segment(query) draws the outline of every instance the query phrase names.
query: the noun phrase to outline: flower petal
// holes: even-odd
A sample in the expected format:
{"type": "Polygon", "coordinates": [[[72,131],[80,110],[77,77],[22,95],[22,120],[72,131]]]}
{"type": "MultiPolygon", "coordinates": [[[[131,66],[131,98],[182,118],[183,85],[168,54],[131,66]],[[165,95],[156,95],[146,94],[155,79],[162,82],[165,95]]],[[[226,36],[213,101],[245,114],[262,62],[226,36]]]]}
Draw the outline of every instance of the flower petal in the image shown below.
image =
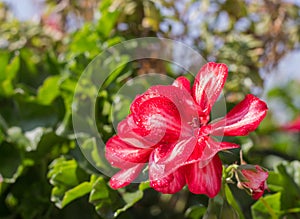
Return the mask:
{"type": "Polygon", "coordinates": [[[211,161],[211,160],[217,153],[221,151],[230,149],[239,148],[240,146],[234,143],[226,142],[218,142],[216,141],[212,138],[208,136],[203,136],[199,138],[198,139],[197,144],[195,147],[193,152],[186,163],[184,164],[189,164],[201,161],[201,164],[204,165],[211,161]]]}
{"type": "Polygon", "coordinates": [[[172,85],[176,87],[178,87],[182,89],[186,89],[190,94],[191,92],[190,81],[185,77],[183,76],[178,77],[175,81],[174,81],[172,85]]]}
{"type": "Polygon", "coordinates": [[[148,162],[149,156],[152,150],[153,149],[147,149],[135,147],[131,145],[128,144],[120,139],[119,136],[112,136],[114,137],[110,138],[106,144],[105,153],[106,158],[111,164],[113,166],[120,168],[126,168],[131,167],[137,164],[138,163],[144,163],[148,162]]]}
{"type": "Polygon", "coordinates": [[[166,86],[158,85],[157,86],[153,86],[147,90],[144,94],[137,97],[132,104],[130,109],[133,114],[138,114],[140,111],[140,107],[143,103],[151,98],[158,97],[166,98],[174,104],[179,112],[181,117],[182,117],[182,120],[193,118],[193,117],[198,116],[197,111],[194,100],[190,93],[186,90],[170,85],[166,86]]]}
{"type": "Polygon", "coordinates": [[[241,171],[244,176],[248,181],[242,183],[246,186],[252,189],[252,190],[256,190],[260,189],[267,179],[269,174],[268,173],[268,172],[263,170],[260,166],[256,165],[255,164],[256,171],[254,170],[247,170],[245,169],[241,170],[241,171]]]}
{"type": "Polygon", "coordinates": [[[212,134],[215,135],[236,136],[241,136],[246,135],[250,132],[254,131],[259,125],[266,115],[268,109],[266,103],[254,96],[250,94],[248,94],[243,101],[242,101],[237,105],[222,119],[218,121],[212,122],[211,126],[212,134]]]}
{"type": "Polygon", "coordinates": [[[222,170],[222,164],[220,158],[216,154],[213,159],[206,166],[202,167],[202,165],[198,163],[200,162],[195,163],[185,166],[185,171],[186,181],[189,189],[192,193],[197,194],[204,194],[210,197],[211,198],[217,195],[220,190],[221,186],[222,170]]]}
{"type": "Polygon", "coordinates": [[[192,93],[195,101],[199,106],[199,112],[200,116],[209,116],[210,112],[213,105],[219,96],[224,86],[228,73],[228,69],[225,64],[219,63],[209,62],[202,67],[196,76],[192,90],[192,93]]]}
{"type": "Polygon", "coordinates": [[[262,191],[255,191],[252,193],[252,197],[254,200],[258,200],[264,193],[264,190],[260,190],[262,191]]]}
{"type": "Polygon", "coordinates": [[[193,134],[190,123],[194,118],[198,118],[198,112],[193,99],[190,93],[186,89],[182,89],[174,86],[162,86],[158,85],[150,88],[143,94],[136,98],[131,105],[131,116],[136,126],[140,128],[135,130],[137,130],[138,135],[142,136],[148,141],[153,142],[152,146],[162,143],[172,143],[178,140],[178,138],[183,138],[187,136],[192,136],[193,134]]]}
{"type": "Polygon", "coordinates": [[[180,141],[178,143],[171,145],[161,145],[155,148],[151,154],[149,160],[149,174],[152,180],[159,180],[172,173],[176,170],[181,166],[185,165],[186,162],[192,153],[197,143],[197,139],[195,137],[191,137],[191,138],[180,141]]]}
{"type": "Polygon", "coordinates": [[[138,113],[132,114],[135,122],[139,128],[140,132],[139,134],[155,144],[162,142],[173,142],[177,140],[180,136],[181,122],[181,118],[178,110],[176,106],[172,101],[167,98],[163,97],[155,97],[149,99],[141,104],[140,104],[138,113]]]}
{"type": "Polygon", "coordinates": [[[139,164],[130,168],[121,170],[113,176],[111,178],[109,182],[111,187],[114,189],[122,188],[122,187],[126,186],[132,182],[136,177],[138,177],[141,171],[145,164],[139,164]]]}
{"type": "Polygon", "coordinates": [[[184,169],[180,168],[179,169],[172,173],[160,179],[152,179],[151,174],[150,177],[150,186],[156,190],[162,193],[169,194],[173,194],[181,190],[185,184],[185,180],[184,169]]]}
{"type": "Polygon", "coordinates": [[[146,139],[142,134],[143,130],[142,131],[140,127],[139,128],[133,119],[132,113],[123,120],[118,124],[118,136],[125,142],[131,145],[133,145],[140,148],[149,148],[155,145],[155,142],[152,142],[146,139]]]}
{"type": "Polygon", "coordinates": [[[199,138],[192,137],[181,141],[175,144],[171,145],[161,145],[155,148],[151,154],[149,160],[149,171],[153,179],[159,179],[173,172],[180,167],[186,165],[198,162],[200,161],[200,165],[204,166],[211,161],[216,154],[220,151],[236,148],[239,148],[239,145],[233,143],[225,142],[218,142],[214,141],[210,136],[204,136],[199,138]]]}

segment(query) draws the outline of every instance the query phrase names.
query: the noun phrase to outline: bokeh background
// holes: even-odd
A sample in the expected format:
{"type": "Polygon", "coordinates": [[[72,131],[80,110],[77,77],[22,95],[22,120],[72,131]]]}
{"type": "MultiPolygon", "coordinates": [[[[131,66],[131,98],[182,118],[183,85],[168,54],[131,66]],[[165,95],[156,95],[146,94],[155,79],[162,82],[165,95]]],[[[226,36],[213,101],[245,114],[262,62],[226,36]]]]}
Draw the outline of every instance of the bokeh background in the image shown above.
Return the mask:
{"type": "MultiPolygon", "coordinates": [[[[239,210],[240,218],[300,218],[300,7],[300,0],[256,0],[252,1],[232,0],[164,0],[52,0],[0,0],[0,218],[163,218],[201,218],[205,213],[208,203],[208,198],[201,195],[192,195],[186,188],[174,195],[163,195],[152,190],[147,183],[134,184],[118,191],[111,190],[106,182],[110,179],[103,175],[87,162],[76,143],[71,122],[72,114],[71,106],[75,87],[80,75],[95,56],[109,47],[125,40],[148,36],[169,38],[183,42],[198,51],[207,61],[224,62],[229,66],[229,75],[224,90],[228,111],[248,93],[253,93],[267,102],[270,111],[257,131],[245,137],[230,138],[226,140],[240,144],[247,162],[261,165],[271,171],[268,181],[269,189],[264,200],[255,201],[243,191],[237,189],[235,185],[230,186],[232,194],[230,203],[234,203],[234,208],[239,210]]],[[[184,73],[184,71],[160,60],[146,59],[128,63],[116,71],[99,91],[97,102],[97,126],[102,137],[106,140],[115,133],[112,124],[111,110],[115,95],[125,82],[139,75],[158,72],[174,77],[184,73]]],[[[239,161],[239,150],[220,154],[225,165],[239,161]]],[[[97,162],[97,145],[90,142],[87,146],[97,162]]],[[[128,102],[121,102],[118,107],[128,113],[128,102]]]]}

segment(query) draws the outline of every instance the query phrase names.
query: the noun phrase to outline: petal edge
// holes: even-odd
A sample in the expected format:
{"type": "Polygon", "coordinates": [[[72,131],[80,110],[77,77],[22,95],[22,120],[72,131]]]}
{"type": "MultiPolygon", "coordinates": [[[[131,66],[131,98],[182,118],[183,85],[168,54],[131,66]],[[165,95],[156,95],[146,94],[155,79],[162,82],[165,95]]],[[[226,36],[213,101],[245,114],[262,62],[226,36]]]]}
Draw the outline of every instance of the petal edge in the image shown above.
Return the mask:
{"type": "Polygon", "coordinates": [[[238,104],[222,119],[218,121],[210,123],[210,126],[212,130],[212,134],[220,136],[220,135],[231,136],[243,136],[248,134],[256,129],[265,117],[267,113],[268,108],[265,102],[251,94],[248,94],[243,101],[238,104]]]}
{"type": "Polygon", "coordinates": [[[210,112],[213,105],[219,96],[224,86],[228,73],[228,69],[226,65],[222,63],[209,62],[202,67],[199,71],[197,75],[192,89],[192,93],[195,101],[199,107],[199,112],[200,116],[209,116],[210,112]]]}

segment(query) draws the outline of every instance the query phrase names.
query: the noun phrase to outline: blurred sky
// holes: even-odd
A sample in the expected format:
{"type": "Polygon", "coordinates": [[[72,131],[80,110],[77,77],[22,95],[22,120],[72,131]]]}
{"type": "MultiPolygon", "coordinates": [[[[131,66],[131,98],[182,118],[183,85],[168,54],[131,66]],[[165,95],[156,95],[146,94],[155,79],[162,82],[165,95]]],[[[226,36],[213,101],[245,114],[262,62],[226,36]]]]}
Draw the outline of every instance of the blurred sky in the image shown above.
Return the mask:
{"type": "Polygon", "coordinates": [[[298,49],[288,54],[280,61],[278,66],[270,75],[266,75],[265,78],[267,79],[265,85],[265,89],[268,90],[274,86],[278,87],[282,87],[286,85],[290,80],[298,80],[300,83],[300,49],[298,49]]]}
{"type": "MultiPolygon", "coordinates": [[[[300,83],[300,48],[290,53],[284,58],[281,61],[276,69],[270,74],[266,74],[263,72],[260,74],[264,75],[265,81],[264,91],[263,98],[267,99],[266,95],[269,90],[276,86],[282,87],[286,85],[290,80],[298,80],[300,83]]],[[[0,0],[0,1],[7,2],[11,7],[14,14],[18,19],[23,20],[32,20],[39,21],[43,8],[43,4],[44,0],[0,0]]],[[[284,123],[292,119],[289,115],[290,113],[285,111],[285,107],[282,103],[274,101],[268,101],[270,109],[275,112],[277,118],[281,118],[279,123],[284,123]]],[[[300,0],[285,0],[288,1],[293,2],[300,5],[300,0]]],[[[180,29],[179,25],[176,29],[180,29]]],[[[225,22],[221,22],[222,24],[227,23],[225,22]]],[[[162,11],[164,13],[168,13],[166,10],[166,12],[162,11]]]]}
{"type": "Polygon", "coordinates": [[[16,17],[21,20],[34,20],[38,21],[42,12],[44,0],[0,0],[0,1],[8,3],[10,5],[13,12],[16,17]]]}

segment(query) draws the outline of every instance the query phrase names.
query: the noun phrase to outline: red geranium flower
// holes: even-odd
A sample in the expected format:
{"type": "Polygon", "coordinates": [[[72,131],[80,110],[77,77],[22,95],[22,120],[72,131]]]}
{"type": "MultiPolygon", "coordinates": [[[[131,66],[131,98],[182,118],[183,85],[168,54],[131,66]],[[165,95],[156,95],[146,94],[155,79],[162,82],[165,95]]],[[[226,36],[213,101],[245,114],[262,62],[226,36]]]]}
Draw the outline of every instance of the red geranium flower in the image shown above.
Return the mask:
{"type": "Polygon", "coordinates": [[[258,199],[264,194],[264,190],[267,189],[267,185],[266,181],[268,177],[268,172],[263,170],[260,166],[256,165],[255,166],[249,165],[242,165],[238,168],[237,172],[238,171],[237,177],[239,182],[238,186],[242,189],[244,189],[248,190],[251,194],[253,199],[257,200],[258,199]]]}
{"type": "Polygon", "coordinates": [[[122,169],[110,179],[110,186],[115,189],[126,186],[136,178],[147,163],[149,163],[149,178],[151,187],[162,193],[175,193],[180,191],[186,183],[190,191],[196,194],[205,194],[213,198],[219,191],[221,186],[222,164],[217,154],[220,151],[240,147],[235,144],[227,142],[217,142],[212,136],[234,136],[245,135],[256,129],[266,115],[267,107],[265,103],[253,95],[247,95],[243,101],[236,106],[223,118],[217,121],[209,123],[211,109],[221,92],[227,77],[228,71],[226,64],[210,63],[203,66],[198,73],[191,89],[189,80],[184,77],[177,78],[173,84],[168,86],[153,86],[144,93],[136,97],[130,107],[131,112],[118,126],[117,135],[108,140],[106,147],[106,158],[113,166],[122,169]]]}

